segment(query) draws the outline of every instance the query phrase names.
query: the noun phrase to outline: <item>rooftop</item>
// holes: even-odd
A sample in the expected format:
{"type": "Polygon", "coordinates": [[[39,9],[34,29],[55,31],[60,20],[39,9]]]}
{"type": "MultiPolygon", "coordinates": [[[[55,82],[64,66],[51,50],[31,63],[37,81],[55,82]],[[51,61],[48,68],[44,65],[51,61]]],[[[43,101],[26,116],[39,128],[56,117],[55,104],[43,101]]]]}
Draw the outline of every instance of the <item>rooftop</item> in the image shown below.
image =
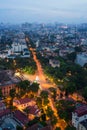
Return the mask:
{"type": "Polygon", "coordinates": [[[61,62],[57,60],[52,60],[51,58],[50,62],[52,62],[54,64],[59,64],[61,62]]]}
{"type": "Polygon", "coordinates": [[[82,58],[87,59],[87,53],[82,53],[78,54],[78,56],[82,58]]]}
{"type": "Polygon", "coordinates": [[[11,84],[18,83],[20,81],[19,78],[15,77],[12,71],[8,70],[2,70],[4,71],[0,71],[0,86],[5,86],[11,84]]]}
{"type": "Polygon", "coordinates": [[[2,102],[0,102],[0,107],[2,107],[6,105],[2,102]]]}
{"type": "Polygon", "coordinates": [[[50,126],[45,126],[45,127],[41,125],[38,123],[39,124],[35,124],[27,129],[28,130],[51,130],[50,126]]]}
{"type": "Polygon", "coordinates": [[[0,111],[0,117],[4,117],[2,116],[9,114],[11,112],[10,109],[7,109],[0,111]]]}
{"type": "Polygon", "coordinates": [[[29,120],[26,115],[22,112],[18,110],[16,110],[14,114],[14,117],[18,120],[24,125],[28,123],[29,121],[29,120]]]}
{"type": "Polygon", "coordinates": [[[87,130],[87,120],[85,120],[81,122],[79,123],[82,124],[87,130]]]}
{"type": "Polygon", "coordinates": [[[27,107],[29,110],[29,114],[33,114],[34,115],[38,114],[38,113],[40,110],[35,106],[29,106],[27,107]]]}
{"type": "Polygon", "coordinates": [[[26,98],[22,98],[24,99],[19,99],[20,104],[24,104],[32,101],[32,99],[26,98]]]}
{"type": "Polygon", "coordinates": [[[75,110],[75,111],[79,117],[87,114],[87,105],[82,105],[84,106],[81,106],[75,110]]]}

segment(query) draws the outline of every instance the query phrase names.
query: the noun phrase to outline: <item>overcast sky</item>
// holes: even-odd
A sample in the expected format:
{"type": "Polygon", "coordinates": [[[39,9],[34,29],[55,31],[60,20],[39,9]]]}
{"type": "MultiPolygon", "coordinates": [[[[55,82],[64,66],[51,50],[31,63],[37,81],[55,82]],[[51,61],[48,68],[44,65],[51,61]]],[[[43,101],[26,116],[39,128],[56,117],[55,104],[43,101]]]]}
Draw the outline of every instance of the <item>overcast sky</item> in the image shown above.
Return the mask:
{"type": "Polygon", "coordinates": [[[9,22],[11,23],[34,22],[59,22],[74,23],[87,22],[87,0],[0,0],[0,22],[5,22],[5,23],[9,22]]]}

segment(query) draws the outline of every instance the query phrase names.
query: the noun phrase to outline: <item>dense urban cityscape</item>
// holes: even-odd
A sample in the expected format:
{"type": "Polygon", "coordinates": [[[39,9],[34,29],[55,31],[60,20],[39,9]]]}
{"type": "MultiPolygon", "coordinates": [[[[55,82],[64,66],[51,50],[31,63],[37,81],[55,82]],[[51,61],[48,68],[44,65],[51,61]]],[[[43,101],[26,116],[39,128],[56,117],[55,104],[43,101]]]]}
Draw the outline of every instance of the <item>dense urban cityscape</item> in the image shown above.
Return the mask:
{"type": "Polygon", "coordinates": [[[87,13],[87,0],[43,0],[1,0],[0,3],[0,130],[87,130],[87,13]]]}
{"type": "Polygon", "coordinates": [[[26,23],[18,25],[7,24],[1,23],[0,26],[0,129],[5,130],[24,130],[22,129],[31,130],[77,130],[75,129],[82,130],[87,130],[87,23],[79,24],[67,24],[57,23],[53,24],[49,23],[49,24],[26,23]]]}

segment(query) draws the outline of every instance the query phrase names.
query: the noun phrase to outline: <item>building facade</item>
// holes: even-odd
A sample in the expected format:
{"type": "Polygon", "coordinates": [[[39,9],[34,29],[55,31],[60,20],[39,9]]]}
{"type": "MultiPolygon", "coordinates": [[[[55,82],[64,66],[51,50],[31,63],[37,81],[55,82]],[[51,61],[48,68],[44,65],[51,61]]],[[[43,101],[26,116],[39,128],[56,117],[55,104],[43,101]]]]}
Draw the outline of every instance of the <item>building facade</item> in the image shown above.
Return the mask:
{"type": "Polygon", "coordinates": [[[13,102],[13,106],[15,106],[20,110],[22,110],[29,106],[34,106],[36,104],[35,101],[28,98],[22,98],[24,99],[15,100],[14,98],[13,102]]]}
{"type": "Polygon", "coordinates": [[[87,62],[87,54],[85,53],[80,53],[82,54],[77,54],[76,61],[76,63],[80,65],[80,66],[84,66],[87,62]]]}
{"type": "Polygon", "coordinates": [[[79,126],[79,123],[87,119],[87,105],[82,105],[84,106],[81,106],[75,110],[72,114],[72,124],[77,130],[79,126]]]}
{"type": "Polygon", "coordinates": [[[1,71],[0,72],[0,88],[2,92],[2,95],[5,96],[9,96],[11,88],[12,89],[16,89],[17,91],[17,87],[16,86],[19,81],[20,83],[20,80],[17,76],[16,78],[12,71],[8,70],[3,70],[1,71]]]}
{"type": "Polygon", "coordinates": [[[78,126],[78,130],[87,130],[87,120],[83,120],[85,121],[80,122],[78,126]]]}

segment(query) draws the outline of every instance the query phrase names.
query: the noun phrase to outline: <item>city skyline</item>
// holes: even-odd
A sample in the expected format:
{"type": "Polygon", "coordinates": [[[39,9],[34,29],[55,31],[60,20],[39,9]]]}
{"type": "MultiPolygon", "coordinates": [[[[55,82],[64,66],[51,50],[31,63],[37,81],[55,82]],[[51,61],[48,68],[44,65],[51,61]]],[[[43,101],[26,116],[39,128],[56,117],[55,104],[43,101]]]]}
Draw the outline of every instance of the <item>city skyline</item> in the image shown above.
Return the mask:
{"type": "Polygon", "coordinates": [[[9,23],[14,23],[31,22],[55,22],[78,23],[87,22],[86,12],[87,10],[87,1],[85,0],[81,0],[77,1],[73,0],[60,0],[62,1],[56,0],[43,0],[45,1],[39,0],[36,1],[32,0],[25,0],[27,1],[21,0],[4,0],[0,2],[0,22],[9,23]]]}

